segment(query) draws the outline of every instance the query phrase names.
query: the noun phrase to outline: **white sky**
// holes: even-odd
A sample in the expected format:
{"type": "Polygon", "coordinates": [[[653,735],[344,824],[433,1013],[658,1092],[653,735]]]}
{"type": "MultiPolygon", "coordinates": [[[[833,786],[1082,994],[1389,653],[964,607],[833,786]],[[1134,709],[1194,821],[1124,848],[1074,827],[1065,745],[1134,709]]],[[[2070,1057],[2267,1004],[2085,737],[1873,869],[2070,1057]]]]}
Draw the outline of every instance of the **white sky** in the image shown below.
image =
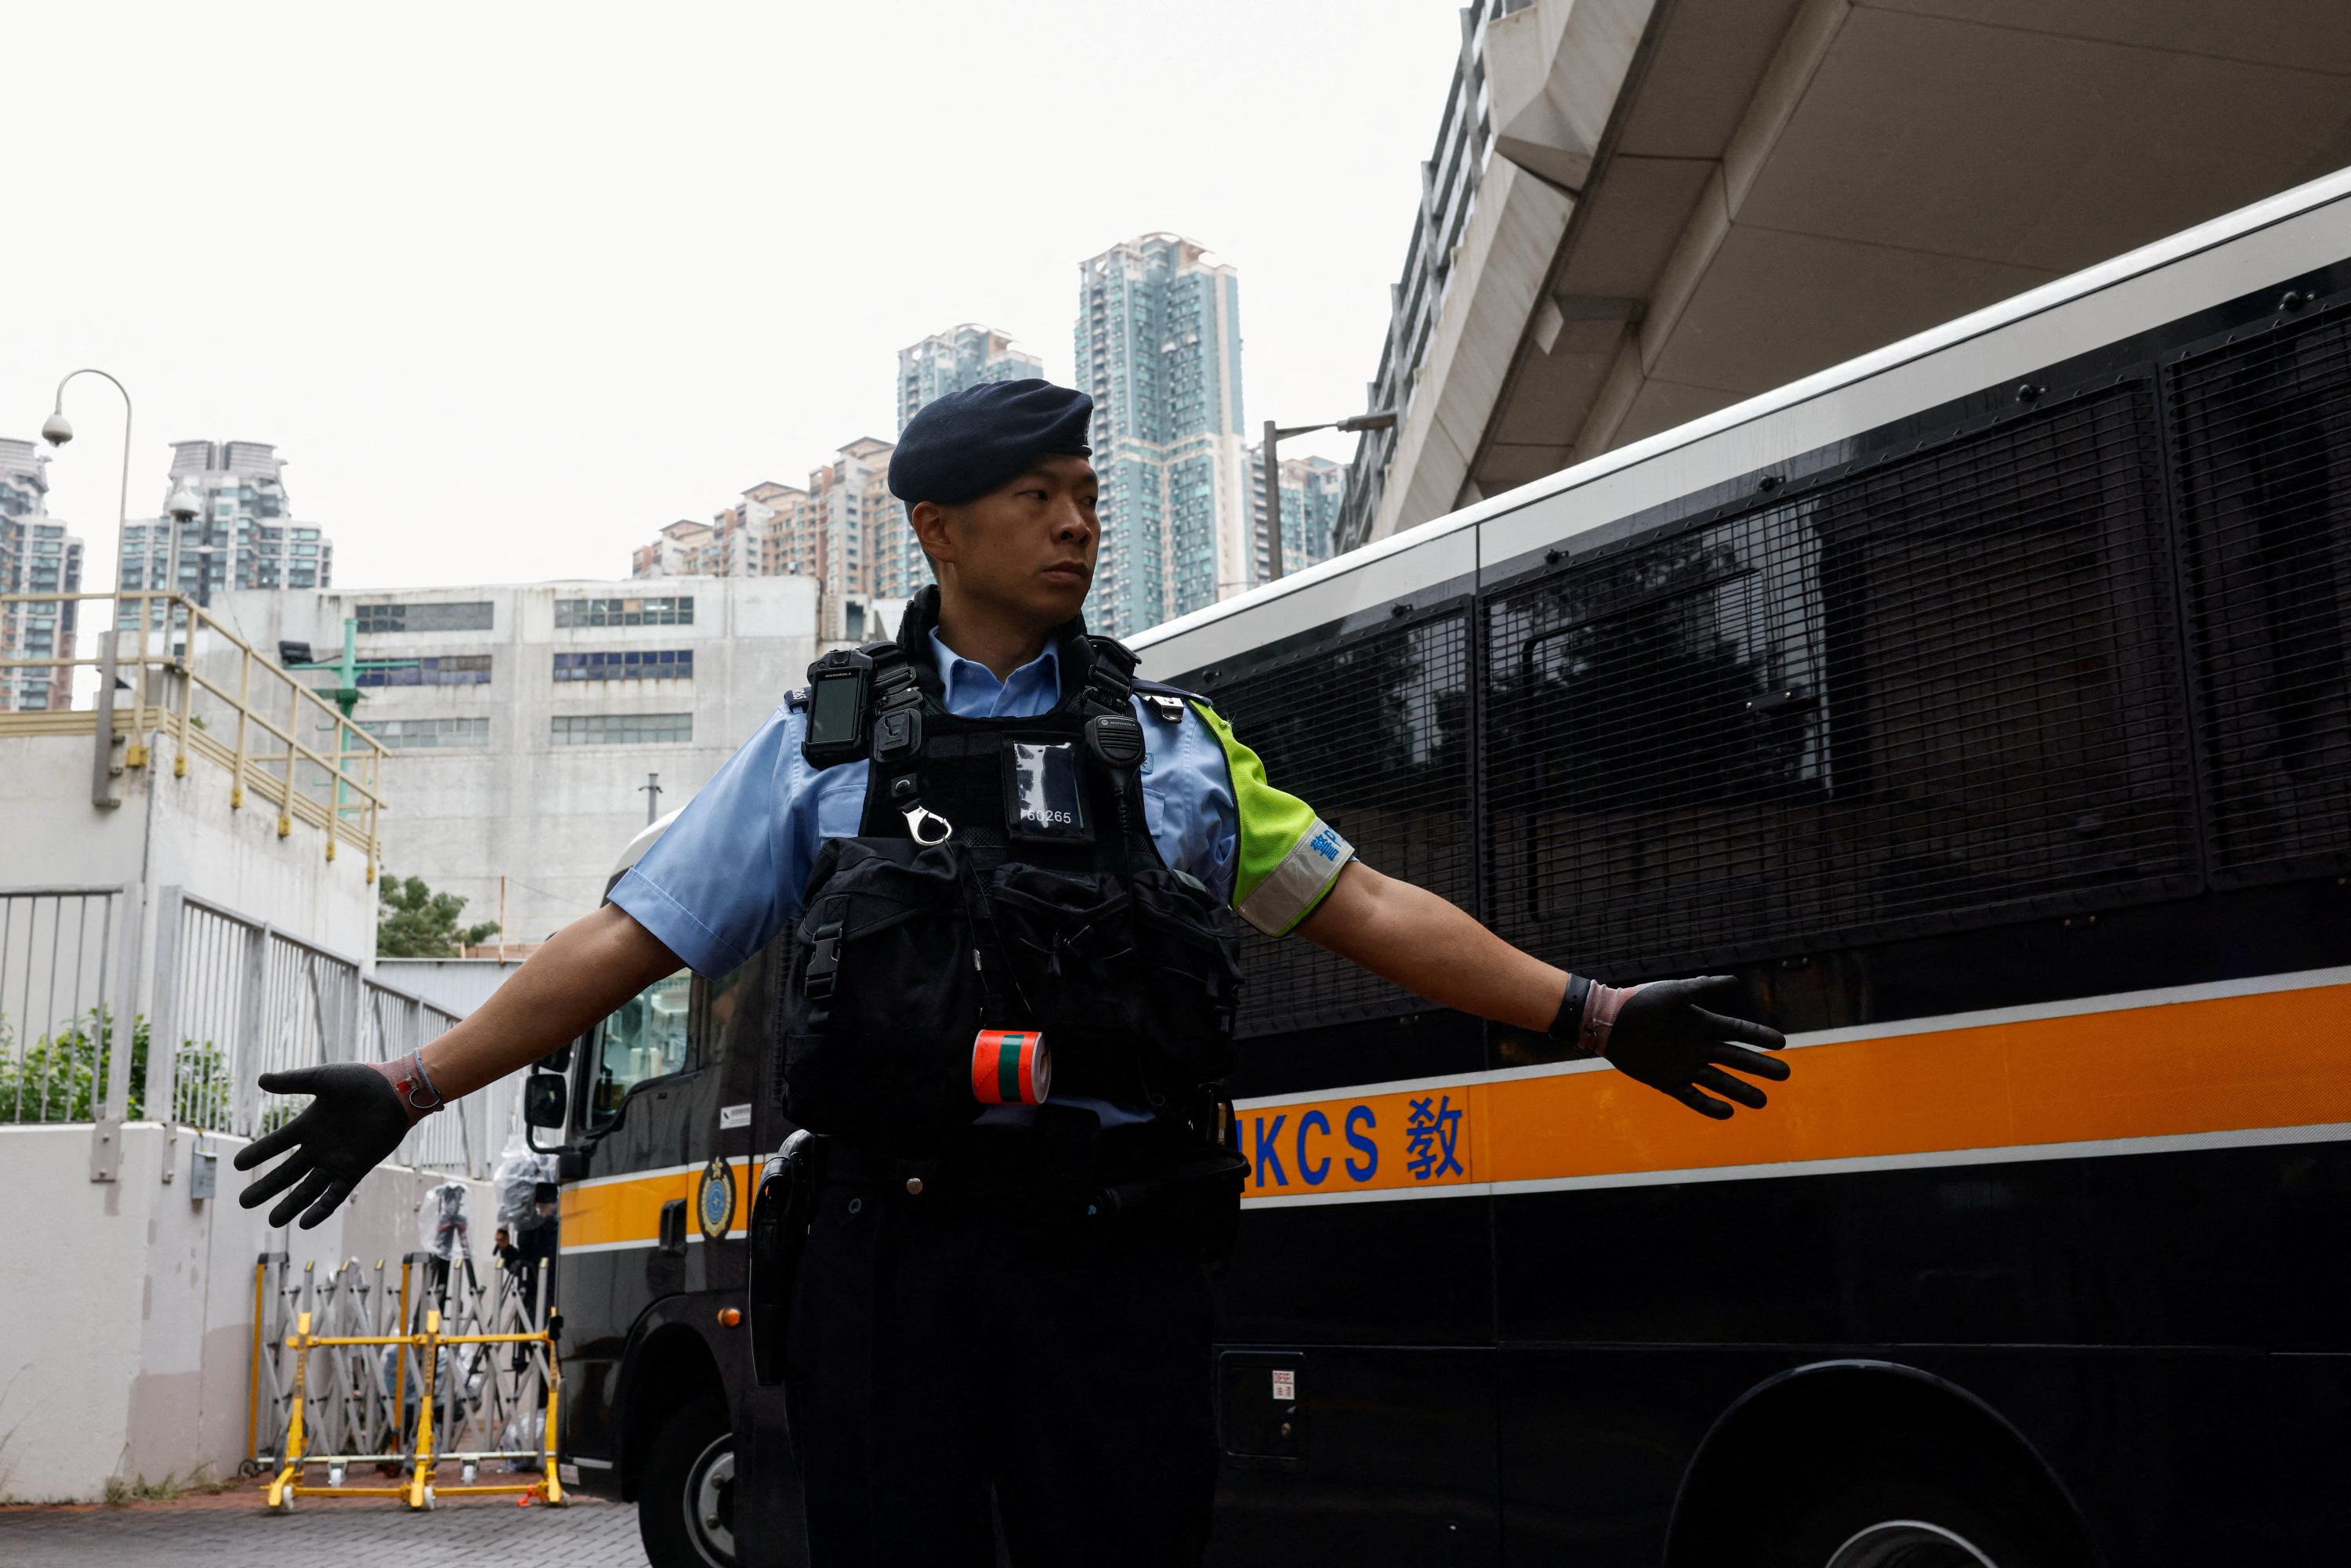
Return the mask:
{"type": "MultiPolygon", "coordinates": [[[[88,363],[113,371],[138,400],[130,500],[133,517],[160,511],[172,439],[274,441],[297,511],[335,538],[338,588],[626,575],[629,551],[676,517],[705,517],[758,479],[797,483],[848,439],[892,434],[896,349],[967,319],[1007,329],[1066,382],[1080,259],[1150,229],[1184,232],[1241,271],[1247,418],[1309,422],[1356,413],[1374,371],[1458,39],[1458,0],[907,0],[714,5],[329,5],[16,7],[8,26],[9,90],[0,116],[16,194],[0,268],[0,435],[35,437],[60,374],[88,363]]],[[[91,543],[85,586],[111,584],[121,404],[99,379],[84,376],[67,393],[78,438],[51,464],[51,507],[91,543]]],[[[1320,437],[1293,448],[1345,459],[1353,439],[1320,437]]]]}

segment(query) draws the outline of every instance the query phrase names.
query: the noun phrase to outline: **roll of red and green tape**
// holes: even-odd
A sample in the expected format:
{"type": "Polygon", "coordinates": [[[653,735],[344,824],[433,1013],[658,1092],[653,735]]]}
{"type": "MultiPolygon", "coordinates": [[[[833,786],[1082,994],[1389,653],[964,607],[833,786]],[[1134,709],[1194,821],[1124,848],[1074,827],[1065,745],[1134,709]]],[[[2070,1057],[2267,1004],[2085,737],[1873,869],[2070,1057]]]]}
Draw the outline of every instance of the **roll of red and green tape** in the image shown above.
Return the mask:
{"type": "Polygon", "coordinates": [[[977,1034],[972,1059],[972,1087],[976,1099],[986,1104],[1037,1104],[1044,1103],[1050,1094],[1051,1066],[1041,1033],[1033,1030],[982,1030],[977,1034]]]}

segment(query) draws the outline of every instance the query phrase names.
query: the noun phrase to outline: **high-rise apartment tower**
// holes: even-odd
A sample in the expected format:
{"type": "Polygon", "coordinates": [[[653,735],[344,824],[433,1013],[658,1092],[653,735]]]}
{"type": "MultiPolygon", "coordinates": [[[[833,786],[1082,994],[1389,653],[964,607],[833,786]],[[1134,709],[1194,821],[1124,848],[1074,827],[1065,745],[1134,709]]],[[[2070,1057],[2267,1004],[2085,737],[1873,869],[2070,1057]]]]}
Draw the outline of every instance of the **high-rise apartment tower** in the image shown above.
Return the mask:
{"type": "Polygon", "coordinates": [[[1245,447],[1238,274],[1233,267],[1206,260],[1206,246],[1164,232],[1121,243],[1081,263],[1079,314],[1074,335],[1076,385],[1093,398],[1092,463],[1102,481],[1103,532],[1095,581],[1086,607],[1089,625],[1114,635],[1129,634],[1250,587],[1256,580],[1245,447]]]}
{"type": "MultiPolygon", "coordinates": [[[[1322,456],[1280,457],[1280,519],[1283,550],[1283,576],[1328,559],[1333,552],[1333,534],[1343,503],[1349,471],[1345,465],[1322,456]]],[[[1254,539],[1253,556],[1258,582],[1269,580],[1270,531],[1266,516],[1262,443],[1249,447],[1251,516],[1254,539]]]]}
{"type": "Polygon", "coordinates": [[[899,351],[897,418],[901,428],[923,406],[939,397],[970,386],[1043,376],[1042,362],[1038,356],[1013,346],[1011,335],[984,325],[968,322],[928,337],[899,351]]]}
{"type": "MultiPolygon", "coordinates": [[[[46,511],[47,456],[30,440],[0,439],[0,595],[78,591],[84,543],[46,511]]],[[[47,601],[0,598],[0,659],[73,658],[77,605],[69,601],[47,601]]],[[[70,665],[0,668],[0,710],[34,711],[70,707],[70,665]]]]}
{"type": "MultiPolygon", "coordinates": [[[[977,385],[1042,377],[1042,361],[1037,355],[1013,346],[1012,335],[981,324],[967,323],[928,337],[898,351],[897,416],[900,428],[924,405],[944,395],[977,385]]],[[[907,597],[930,580],[930,571],[909,526],[890,533],[877,531],[873,538],[875,592],[890,597],[907,597]]]]}
{"type": "MultiPolygon", "coordinates": [[[[294,520],[281,477],[284,462],[267,443],[193,441],[173,443],[172,485],[185,484],[202,502],[198,515],[180,525],[178,588],[201,603],[210,604],[212,593],[231,589],[320,589],[331,586],[332,543],[317,525],[294,520]]],[[[170,518],[131,522],[124,533],[122,580],[124,588],[165,587],[172,536],[170,518]]]]}

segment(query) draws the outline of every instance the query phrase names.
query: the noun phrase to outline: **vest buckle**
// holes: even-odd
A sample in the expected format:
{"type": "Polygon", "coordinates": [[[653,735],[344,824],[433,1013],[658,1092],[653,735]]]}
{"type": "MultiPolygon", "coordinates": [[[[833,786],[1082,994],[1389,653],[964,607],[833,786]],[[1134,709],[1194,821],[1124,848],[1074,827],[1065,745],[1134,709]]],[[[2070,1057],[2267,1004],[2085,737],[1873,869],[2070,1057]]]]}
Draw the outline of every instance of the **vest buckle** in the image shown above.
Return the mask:
{"type": "Polygon", "coordinates": [[[950,822],[918,803],[904,810],[902,813],[906,822],[910,835],[917,844],[931,846],[946,841],[954,831],[950,822]]]}
{"type": "Polygon", "coordinates": [[[829,1000],[833,994],[839,968],[839,946],[843,926],[840,922],[831,922],[817,927],[812,935],[811,949],[805,979],[806,993],[810,1000],[820,1003],[829,1000]]]}

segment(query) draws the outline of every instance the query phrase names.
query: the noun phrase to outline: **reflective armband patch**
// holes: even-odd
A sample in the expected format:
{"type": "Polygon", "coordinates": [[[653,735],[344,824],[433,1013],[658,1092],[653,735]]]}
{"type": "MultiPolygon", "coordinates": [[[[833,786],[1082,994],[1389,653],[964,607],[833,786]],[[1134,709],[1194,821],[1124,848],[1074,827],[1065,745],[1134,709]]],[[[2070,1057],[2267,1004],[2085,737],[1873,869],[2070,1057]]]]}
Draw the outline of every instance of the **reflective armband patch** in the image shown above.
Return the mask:
{"type": "Polygon", "coordinates": [[[1272,936],[1285,934],[1309,913],[1354,852],[1351,843],[1317,816],[1288,852],[1237,906],[1237,913],[1259,931],[1272,936]]]}

